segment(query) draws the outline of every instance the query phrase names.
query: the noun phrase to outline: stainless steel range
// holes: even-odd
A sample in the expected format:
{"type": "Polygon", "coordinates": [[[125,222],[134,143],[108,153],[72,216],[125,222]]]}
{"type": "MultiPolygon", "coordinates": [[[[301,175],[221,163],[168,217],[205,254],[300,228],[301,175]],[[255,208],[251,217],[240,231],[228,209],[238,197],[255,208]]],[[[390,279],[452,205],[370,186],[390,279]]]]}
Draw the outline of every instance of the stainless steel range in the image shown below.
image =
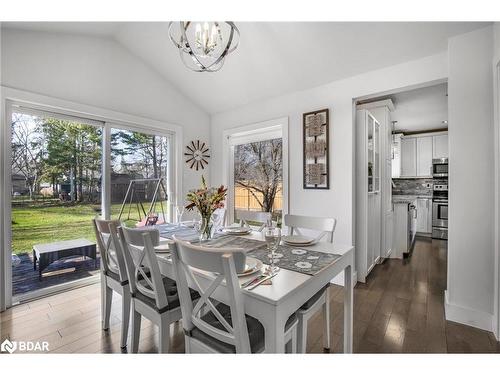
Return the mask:
{"type": "Polygon", "coordinates": [[[432,238],[439,239],[448,240],[448,179],[435,179],[433,186],[432,211],[432,238]]]}

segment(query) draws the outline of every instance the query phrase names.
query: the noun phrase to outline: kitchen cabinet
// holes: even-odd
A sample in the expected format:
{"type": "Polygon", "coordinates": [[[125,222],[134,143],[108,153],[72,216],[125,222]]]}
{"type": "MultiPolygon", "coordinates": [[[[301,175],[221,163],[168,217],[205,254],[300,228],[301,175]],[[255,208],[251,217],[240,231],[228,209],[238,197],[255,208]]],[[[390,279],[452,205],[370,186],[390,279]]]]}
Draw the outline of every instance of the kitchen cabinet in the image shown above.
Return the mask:
{"type": "Polygon", "coordinates": [[[367,109],[357,110],[356,121],[356,198],[356,268],[359,281],[365,282],[367,275],[380,258],[381,249],[382,215],[382,196],[381,191],[388,184],[381,184],[381,177],[382,161],[385,161],[384,149],[381,145],[382,136],[380,124],[377,120],[367,109]]]}
{"type": "Polygon", "coordinates": [[[429,136],[425,137],[420,137],[416,138],[416,158],[417,162],[416,171],[416,176],[421,177],[431,177],[432,175],[433,144],[433,137],[429,136]]]}
{"type": "Polygon", "coordinates": [[[416,232],[422,234],[426,234],[430,235],[432,232],[432,203],[431,198],[417,198],[417,210],[416,214],[417,218],[416,227],[416,232]]]}
{"type": "Polygon", "coordinates": [[[448,158],[448,136],[447,134],[443,134],[441,135],[437,135],[433,136],[433,158],[437,159],[438,158],[448,158]]]}
{"type": "Polygon", "coordinates": [[[412,177],[416,176],[417,169],[416,154],[416,138],[401,138],[401,177],[412,177]]]}
{"type": "MultiPolygon", "coordinates": [[[[423,177],[428,178],[432,177],[432,160],[435,158],[448,158],[448,138],[447,134],[432,135],[428,133],[424,135],[407,136],[401,138],[401,149],[400,154],[401,172],[399,177],[423,177]]],[[[393,177],[398,177],[397,175],[393,175],[393,177]]]]}
{"type": "Polygon", "coordinates": [[[393,252],[392,257],[401,259],[409,254],[414,244],[416,229],[417,231],[417,213],[415,209],[416,201],[394,201],[394,235],[393,252]]]}
{"type": "Polygon", "coordinates": [[[393,136],[392,134],[393,126],[391,122],[391,115],[390,110],[391,106],[391,102],[385,101],[371,103],[374,107],[369,109],[370,113],[376,118],[380,125],[380,178],[381,182],[380,186],[381,210],[381,223],[380,250],[379,254],[381,258],[389,258],[392,251],[393,214],[392,195],[392,175],[393,155],[392,151],[393,145],[393,136]]]}

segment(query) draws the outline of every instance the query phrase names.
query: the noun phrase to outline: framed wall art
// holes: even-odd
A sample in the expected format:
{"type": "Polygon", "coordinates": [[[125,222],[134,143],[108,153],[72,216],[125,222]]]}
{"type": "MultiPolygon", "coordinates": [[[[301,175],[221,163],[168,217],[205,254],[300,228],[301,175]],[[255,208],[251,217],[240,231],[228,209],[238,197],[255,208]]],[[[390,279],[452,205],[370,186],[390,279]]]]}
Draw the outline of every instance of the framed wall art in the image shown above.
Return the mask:
{"type": "Polygon", "coordinates": [[[329,108],[303,114],[303,185],[304,189],[329,189],[329,108]]]}

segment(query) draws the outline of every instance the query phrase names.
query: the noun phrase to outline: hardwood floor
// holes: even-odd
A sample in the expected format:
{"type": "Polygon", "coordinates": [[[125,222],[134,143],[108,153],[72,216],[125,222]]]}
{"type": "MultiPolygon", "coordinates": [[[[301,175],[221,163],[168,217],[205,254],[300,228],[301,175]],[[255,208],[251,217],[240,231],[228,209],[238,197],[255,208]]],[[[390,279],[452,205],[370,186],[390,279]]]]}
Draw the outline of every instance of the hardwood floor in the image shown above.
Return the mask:
{"type": "MultiPolygon", "coordinates": [[[[491,333],[459,324],[445,321],[443,299],[446,286],[446,242],[418,239],[412,256],[405,261],[387,260],[374,268],[366,284],[356,284],[354,300],[354,352],[361,353],[481,353],[500,352],[500,345],[491,333]]],[[[100,286],[96,284],[20,305],[0,314],[0,339],[48,341],[50,352],[67,353],[120,353],[120,296],[114,295],[111,326],[107,333],[100,329],[100,286]]],[[[343,288],[331,285],[332,348],[334,353],[342,352],[343,288]]],[[[317,314],[309,323],[307,352],[312,353],[322,353],[322,314],[317,314]]],[[[157,329],[148,321],[143,319],[139,352],[156,352],[158,342],[157,329]]],[[[171,352],[182,353],[184,349],[184,341],[181,324],[171,325],[171,352]]]]}

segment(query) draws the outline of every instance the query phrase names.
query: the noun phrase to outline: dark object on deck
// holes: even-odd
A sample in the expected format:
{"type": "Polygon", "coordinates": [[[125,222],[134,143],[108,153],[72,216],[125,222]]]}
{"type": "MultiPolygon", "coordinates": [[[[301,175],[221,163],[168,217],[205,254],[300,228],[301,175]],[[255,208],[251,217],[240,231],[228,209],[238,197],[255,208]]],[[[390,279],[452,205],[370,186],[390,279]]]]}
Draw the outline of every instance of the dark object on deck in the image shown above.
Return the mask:
{"type": "Polygon", "coordinates": [[[95,260],[95,266],[97,266],[96,244],[84,239],[78,239],[74,240],[64,241],[45,244],[38,244],[33,246],[33,254],[34,270],[36,270],[38,260],[39,278],[41,279],[42,275],[42,271],[52,263],[62,258],[78,255],[86,256],[95,260]]]}

